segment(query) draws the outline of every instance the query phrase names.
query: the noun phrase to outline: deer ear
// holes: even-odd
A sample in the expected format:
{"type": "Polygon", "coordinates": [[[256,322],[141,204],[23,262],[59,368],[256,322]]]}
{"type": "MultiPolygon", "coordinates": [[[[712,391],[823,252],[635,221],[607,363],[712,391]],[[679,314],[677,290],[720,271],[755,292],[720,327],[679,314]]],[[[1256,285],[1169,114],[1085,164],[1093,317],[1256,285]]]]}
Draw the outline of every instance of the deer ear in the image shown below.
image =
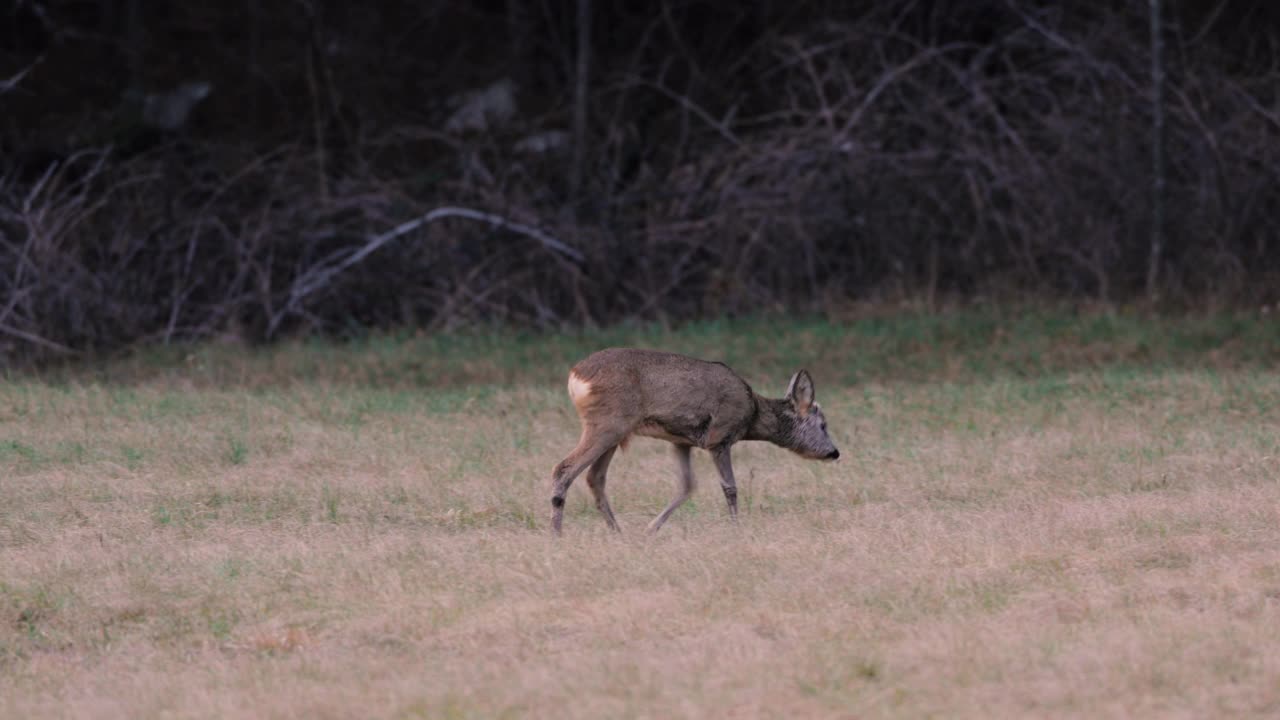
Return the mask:
{"type": "Polygon", "coordinates": [[[809,410],[814,401],[814,385],[811,377],[807,371],[802,369],[793,375],[787,391],[786,398],[800,414],[806,414],[809,410]]]}

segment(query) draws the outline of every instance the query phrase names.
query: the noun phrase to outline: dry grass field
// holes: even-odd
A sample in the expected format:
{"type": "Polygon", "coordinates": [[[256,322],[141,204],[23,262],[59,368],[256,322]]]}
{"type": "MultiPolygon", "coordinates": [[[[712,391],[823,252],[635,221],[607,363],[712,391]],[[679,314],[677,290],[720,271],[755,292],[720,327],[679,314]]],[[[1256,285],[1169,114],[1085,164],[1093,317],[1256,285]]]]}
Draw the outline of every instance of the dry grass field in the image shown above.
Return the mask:
{"type": "Polygon", "coordinates": [[[675,471],[666,444],[639,438],[613,461],[609,490],[625,534],[609,535],[580,478],[570,492],[563,539],[548,536],[548,472],[576,442],[578,426],[562,385],[568,357],[611,336],[518,351],[506,365],[472,348],[411,360],[443,339],[350,350],[301,347],[249,358],[211,347],[170,361],[120,361],[109,372],[10,378],[0,385],[0,718],[655,718],[1274,717],[1280,714],[1280,379],[1269,338],[1188,343],[1171,363],[1156,339],[1041,338],[1016,347],[993,341],[941,360],[931,338],[878,330],[851,337],[808,329],[787,337],[763,332],[759,353],[704,331],[662,345],[730,358],[762,393],[781,395],[794,360],[810,353],[819,396],[843,455],[839,464],[808,463],[770,446],[745,443],[734,452],[744,516],[731,525],[708,457],[694,454],[700,490],[655,538],[640,532],[670,496],[675,471]]]}

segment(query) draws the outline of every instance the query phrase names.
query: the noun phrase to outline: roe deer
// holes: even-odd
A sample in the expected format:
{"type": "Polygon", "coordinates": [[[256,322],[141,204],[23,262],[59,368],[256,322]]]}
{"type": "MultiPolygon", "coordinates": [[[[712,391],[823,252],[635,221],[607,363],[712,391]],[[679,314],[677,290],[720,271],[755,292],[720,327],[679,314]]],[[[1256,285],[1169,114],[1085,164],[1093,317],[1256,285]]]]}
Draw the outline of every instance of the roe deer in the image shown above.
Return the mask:
{"type": "Polygon", "coordinates": [[[659,438],[673,443],[679,472],[675,499],[647,526],[655,533],[695,488],[689,459],[693,446],[709,450],[719,473],[730,516],[737,519],[737,492],[730,460],[730,446],[741,440],[766,440],[810,459],[836,460],[840,455],[829,436],[821,408],[814,400],[814,383],[807,370],[794,373],[784,399],[764,399],[726,365],[665,352],[626,348],[609,348],[592,354],[571,368],[567,389],[582,423],[582,436],[577,446],[553,471],[552,526],[558,536],[561,532],[565,496],[573,480],[588,467],[587,482],[600,511],[611,530],[620,531],[605,494],[606,471],[617,448],[635,435],[659,438]]]}

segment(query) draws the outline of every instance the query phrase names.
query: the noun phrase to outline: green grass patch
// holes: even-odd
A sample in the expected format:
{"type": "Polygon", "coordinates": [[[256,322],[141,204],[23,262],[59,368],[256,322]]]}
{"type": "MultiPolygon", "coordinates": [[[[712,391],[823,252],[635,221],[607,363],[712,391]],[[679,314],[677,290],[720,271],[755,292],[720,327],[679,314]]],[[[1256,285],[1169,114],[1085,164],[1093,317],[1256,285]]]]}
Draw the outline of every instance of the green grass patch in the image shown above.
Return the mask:
{"type": "MultiPolygon", "coordinates": [[[[442,388],[465,385],[503,386],[562,382],[567,368],[593,350],[618,345],[660,348],[723,361],[759,383],[785,384],[786,373],[803,366],[814,372],[821,383],[856,384],[872,380],[975,380],[1007,375],[1034,377],[1078,369],[1226,368],[1273,367],[1280,363],[1280,321],[1258,314],[1157,315],[1132,311],[1082,311],[1072,308],[980,306],[932,314],[913,310],[855,317],[764,317],[694,322],[682,325],[640,324],[559,333],[493,328],[434,334],[400,332],[372,333],[345,342],[313,339],[291,340],[249,350],[211,345],[142,349],[129,356],[98,364],[53,368],[35,373],[52,384],[94,380],[113,384],[111,411],[125,415],[189,417],[201,410],[178,392],[154,401],[140,398],[126,386],[145,380],[175,380],[219,387],[287,387],[300,382],[322,382],[386,388],[442,388]]],[[[413,402],[397,394],[369,396],[358,412],[406,412],[413,402]]],[[[433,409],[447,413],[467,401],[462,396],[440,393],[429,398],[433,409]]],[[[30,413],[29,399],[17,404],[30,413]]]]}

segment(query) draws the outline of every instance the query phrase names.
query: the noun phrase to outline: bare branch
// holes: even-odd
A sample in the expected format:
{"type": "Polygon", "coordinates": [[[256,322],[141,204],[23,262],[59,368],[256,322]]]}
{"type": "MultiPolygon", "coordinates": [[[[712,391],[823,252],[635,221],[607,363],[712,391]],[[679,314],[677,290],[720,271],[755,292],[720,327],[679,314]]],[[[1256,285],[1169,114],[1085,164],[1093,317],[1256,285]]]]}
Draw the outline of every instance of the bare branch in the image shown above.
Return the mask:
{"type": "Polygon", "coordinates": [[[16,89],[28,73],[29,73],[43,60],[42,56],[29,65],[8,78],[4,80],[0,80],[0,96],[16,89]]]}
{"type": "Polygon", "coordinates": [[[6,324],[0,323],[0,332],[60,354],[78,354],[75,350],[62,344],[46,339],[35,334],[6,324]]]}
{"type": "Polygon", "coordinates": [[[301,300],[328,285],[335,276],[360,262],[391,241],[432,222],[453,217],[457,217],[484,222],[498,229],[506,229],[539,241],[546,248],[579,264],[586,262],[582,253],[540,229],[521,223],[515,222],[496,214],[460,207],[441,207],[413,220],[408,221],[382,234],[370,238],[366,244],[340,261],[327,267],[322,264],[315,266],[294,280],[286,303],[271,319],[267,335],[273,335],[282,320],[289,314],[297,311],[301,300]]]}
{"type": "Polygon", "coordinates": [[[876,101],[878,97],[900,78],[916,68],[946,53],[958,50],[967,46],[957,44],[925,49],[905,62],[882,73],[872,88],[867,92],[859,106],[853,110],[836,135],[836,141],[842,141],[856,127],[865,113],[876,101]]]}
{"type": "Polygon", "coordinates": [[[701,119],[709,126],[714,129],[726,140],[737,147],[741,147],[743,143],[723,121],[717,120],[706,110],[684,95],[675,92],[660,83],[642,78],[632,76],[627,82],[632,85],[647,87],[657,91],[672,100],[678,103],[701,119]]]}

